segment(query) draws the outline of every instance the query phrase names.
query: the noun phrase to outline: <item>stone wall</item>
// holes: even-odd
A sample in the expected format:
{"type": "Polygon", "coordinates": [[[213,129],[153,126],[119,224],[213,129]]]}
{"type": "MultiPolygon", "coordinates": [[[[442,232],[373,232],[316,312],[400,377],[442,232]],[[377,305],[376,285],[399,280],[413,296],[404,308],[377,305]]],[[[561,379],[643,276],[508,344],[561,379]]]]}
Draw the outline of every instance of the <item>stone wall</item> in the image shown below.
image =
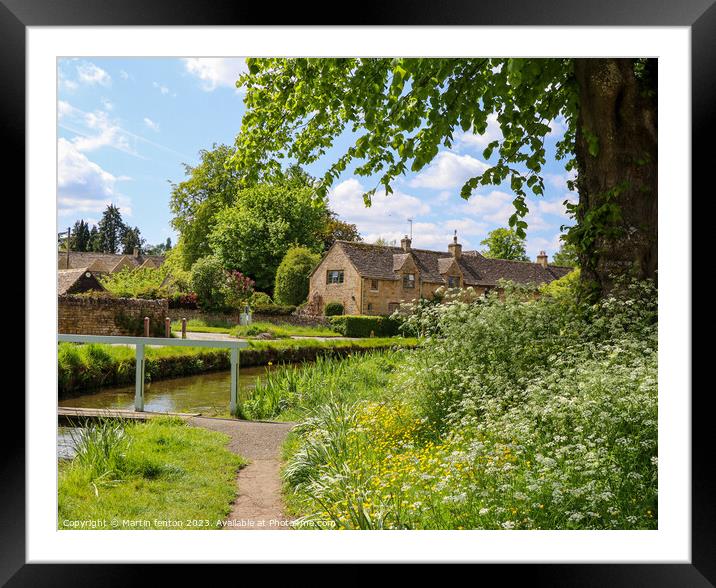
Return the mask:
{"type": "Polygon", "coordinates": [[[144,331],[144,316],[150,317],[150,336],[164,336],[164,318],[169,316],[167,299],[155,300],[66,295],[58,297],[58,333],[116,336],[124,335],[135,336],[142,336],[144,331]]]}

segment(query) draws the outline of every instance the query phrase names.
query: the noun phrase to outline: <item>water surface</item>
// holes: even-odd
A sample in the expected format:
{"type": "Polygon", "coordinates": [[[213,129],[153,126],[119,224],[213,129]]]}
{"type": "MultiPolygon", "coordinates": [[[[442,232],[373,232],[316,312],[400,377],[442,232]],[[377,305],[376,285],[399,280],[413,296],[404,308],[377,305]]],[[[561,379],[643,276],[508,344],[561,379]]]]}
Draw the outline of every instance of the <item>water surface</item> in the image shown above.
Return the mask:
{"type": "MultiPolygon", "coordinates": [[[[144,410],[152,412],[200,413],[207,416],[228,416],[230,397],[230,371],[222,371],[157,381],[145,384],[144,410]]],[[[84,408],[133,410],[135,389],[132,385],[102,389],[85,395],[64,398],[59,401],[59,406],[84,408]]],[[[258,379],[265,375],[267,369],[274,369],[264,366],[241,368],[239,372],[239,399],[245,399],[250,395],[258,379]]]]}

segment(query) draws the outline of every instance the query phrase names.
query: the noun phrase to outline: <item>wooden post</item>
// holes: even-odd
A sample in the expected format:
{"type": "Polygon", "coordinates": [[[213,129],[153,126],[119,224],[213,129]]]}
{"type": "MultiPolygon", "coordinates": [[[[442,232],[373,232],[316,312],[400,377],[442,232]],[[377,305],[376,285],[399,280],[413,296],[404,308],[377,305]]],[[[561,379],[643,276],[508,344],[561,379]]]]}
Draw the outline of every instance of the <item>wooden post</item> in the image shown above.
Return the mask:
{"type": "Polygon", "coordinates": [[[187,320],[186,318],[182,318],[181,334],[181,338],[184,339],[186,339],[186,334],[187,320]]]}
{"type": "Polygon", "coordinates": [[[150,321],[149,317],[144,317],[144,335],[145,337],[149,337],[149,331],[150,321]]]}
{"type": "Polygon", "coordinates": [[[135,349],[135,411],[144,411],[144,390],[145,368],[145,347],[143,343],[137,343],[135,349]]]}
{"type": "Polygon", "coordinates": [[[170,338],[171,336],[171,321],[170,317],[166,317],[165,320],[165,337],[170,338]]]}
{"type": "Polygon", "coordinates": [[[238,347],[233,347],[231,350],[231,371],[230,394],[230,414],[237,417],[238,399],[238,384],[239,372],[238,368],[239,360],[239,351],[238,347]]]}

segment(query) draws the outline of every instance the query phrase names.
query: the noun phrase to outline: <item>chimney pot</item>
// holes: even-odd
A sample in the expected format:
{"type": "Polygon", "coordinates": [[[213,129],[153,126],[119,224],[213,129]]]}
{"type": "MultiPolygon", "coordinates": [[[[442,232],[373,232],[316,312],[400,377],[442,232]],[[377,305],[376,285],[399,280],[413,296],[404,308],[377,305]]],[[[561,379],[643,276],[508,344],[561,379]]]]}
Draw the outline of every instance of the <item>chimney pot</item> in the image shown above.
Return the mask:
{"type": "Polygon", "coordinates": [[[460,259],[462,252],[462,245],[458,243],[457,236],[457,232],[455,229],[452,243],[448,245],[448,250],[455,259],[460,259]]]}
{"type": "Polygon", "coordinates": [[[406,234],[402,240],[401,238],[401,248],[406,252],[410,252],[411,248],[411,240],[406,234]]]}
{"type": "Polygon", "coordinates": [[[548,266],[548,256],[547,256],[545,251],[541,250],[538,255],[536,260],[538,264],[545,268],[548,266]]]}
{"type": "Polygon", "coordinates": [[[139,257],[139,249],[138,247],[134,247],[133,250],[133,257],[135,258],[139,257]]]}

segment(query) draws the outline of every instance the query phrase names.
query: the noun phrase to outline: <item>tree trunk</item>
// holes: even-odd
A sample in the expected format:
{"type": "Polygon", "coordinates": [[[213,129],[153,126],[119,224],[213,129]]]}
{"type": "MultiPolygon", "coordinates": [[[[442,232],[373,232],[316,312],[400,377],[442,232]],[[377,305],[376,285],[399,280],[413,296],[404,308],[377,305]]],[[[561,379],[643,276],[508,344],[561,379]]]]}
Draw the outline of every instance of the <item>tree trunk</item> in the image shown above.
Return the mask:
{"type": "Polygon", "coordinates": [[[580,260],[583,280],[593,288],[595,294],[602,295],[610,291],[617,276],[628,274],[641,278],[657,278],[657,135],[656,60],[648,60],[637,75],[634,59],[583,59],[574,60],[574,71],[579,90],[579,116],[576,133],[577,185],[580,197],[577,213],[578,223],[575,234],[581,249],[580,260]]]}

